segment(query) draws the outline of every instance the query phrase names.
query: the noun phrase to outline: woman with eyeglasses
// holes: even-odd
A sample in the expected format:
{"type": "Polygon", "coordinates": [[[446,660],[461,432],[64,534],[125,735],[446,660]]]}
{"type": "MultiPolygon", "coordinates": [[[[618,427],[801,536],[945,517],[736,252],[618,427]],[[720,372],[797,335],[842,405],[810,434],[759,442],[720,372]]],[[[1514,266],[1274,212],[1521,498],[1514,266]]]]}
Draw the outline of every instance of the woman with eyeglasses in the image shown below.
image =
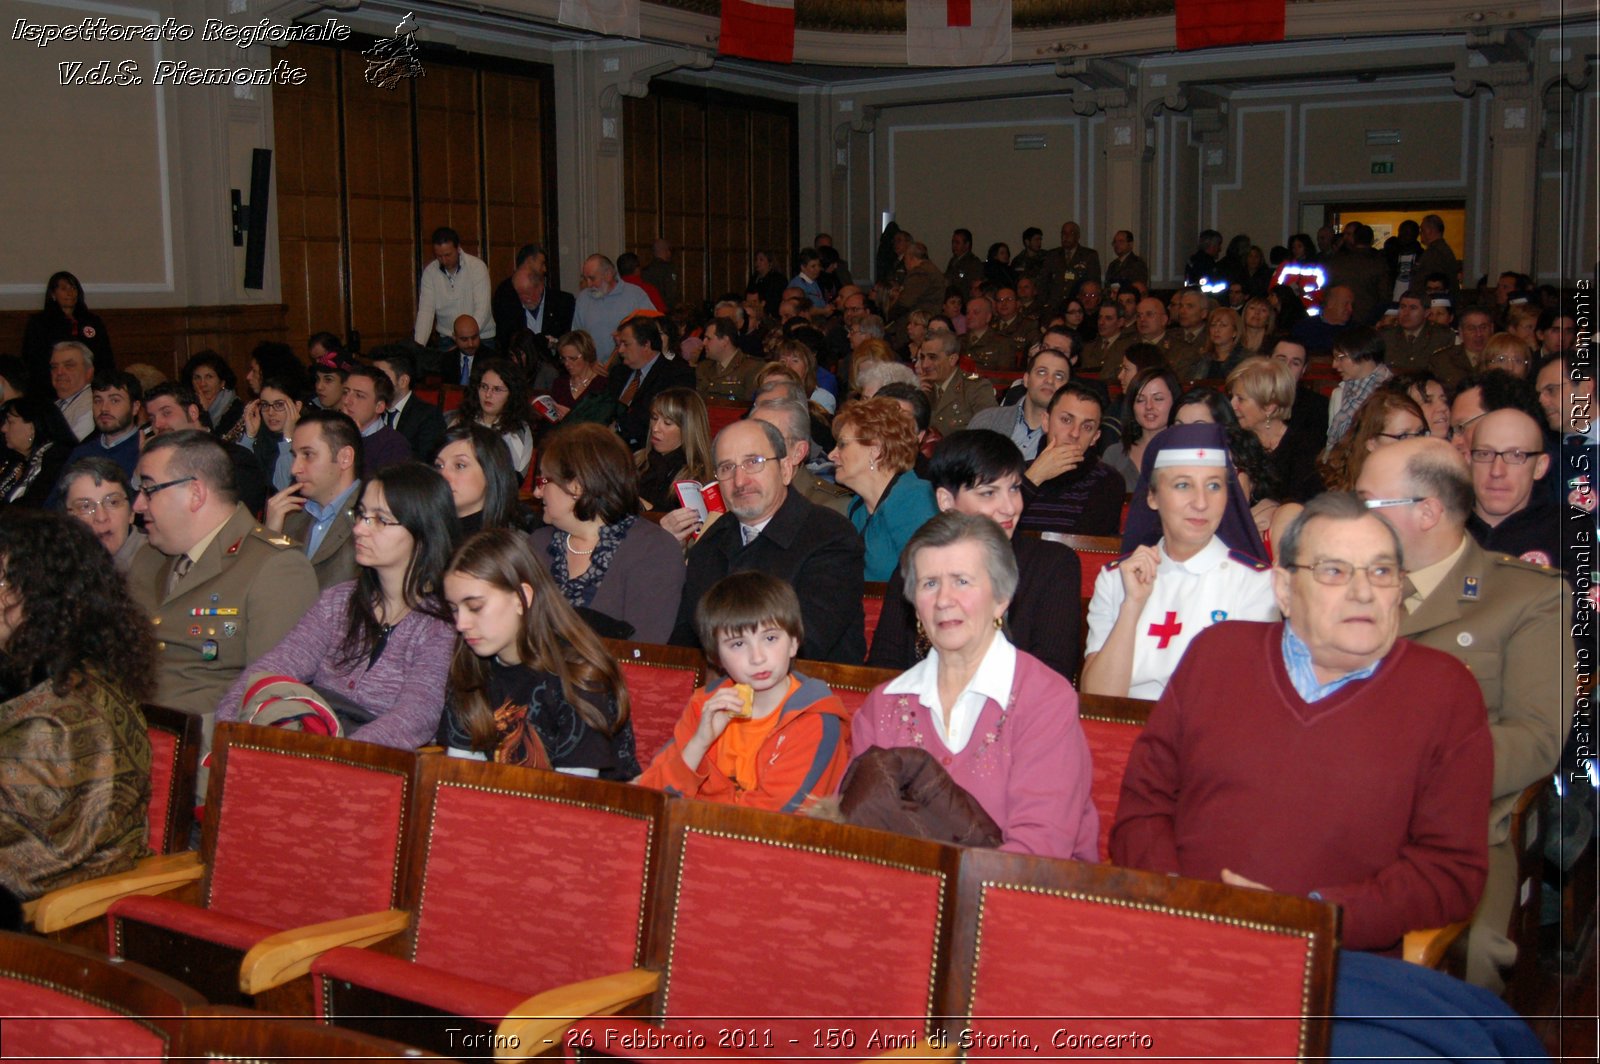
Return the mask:
{"type": "Polygon", "coordinates": [[[639,471],[625,443],[614,431],[593,423],[562,427],[552,434],[540,455],[534,495],[542,501],[545,524],[530,537],[536,555],[545,563],[561,595],[602,636],[665,644],[675,623],[686,573],[682,549],[671,533],[640,516],[639,471]]]}
{"type": "Polygon", "coordinates": [[[63,472],[61,480],[65,511],[89,527],[103,547],[112,555],[117,571],[125,575],[134,556],[147,541],[145,534],[135,525],[132,507],[133,489],[127,472],[113,460],[100,457],[84,457],[74,462],[63,472]]]}
{"type": "Polygon", "coordinates": [[[1386,348],[1382,336],[1374,329],[1364,326],[1355,326],[1342,331],[1333,342],[1332,365],[1342,380],[1331,395],[1328,434],[1322,453],[1325,460],[1352,429],[1357,415],[1364,403],[1395,375],[1386,363],[1386,348]]]}
{"type": "Polygon", "coordinates": [[[1487,342],[1483,353],[1481,365],[1485,371],[1501,370],[1519,379],[1527,379],[1533,359],[1533,349],[1521,336],[1508,332],[1501,332],[1492,335],[1487,342]]]}
{"type": "Polygon", "coordinates": [[[568,424],[591,422],[606,424],[614,418],[620,406],[607,390],[607,376],[600,366],[594,341],[586,331],[574,330],[563,335],[555,344],[562,370],[551,389],[551,398],[555,402],[558,422],[568,424]]]}
{"type": "Polygon", "coordinates": [[[265,476],[270,480],[273,492],[281,492],[294,482],[292,471],[293,457],[290,451],[292,432],[302,412],[303,404],[290,381],[280,377],[267,377],[258,384],[258,398],[245,405],[243,417],[244,431],[238,444],[252,451],[265,476]]]}
{"type": "Polygon", "coordinates": [[[525,375],[511,362],[500,358],[479,358],[474,361],[470,384],[461,404],[451,415],[451,423],[476,423],[497,431],[505,442],[520,480],[527,471],[533,455],[533,434],[531,396],[525,375]]]}
{"type": "Polygon", "coordinates": [[[300,622],[275,647],[245,669],[217,706],[216,721],[238,720],[248,691],[262,676],[285,676],[318,689],[339,716],[348,738],[401,749],[415,749],[433,740],[443,712],[454,636],[450,612],[442,597],[442,576],[461,533],[448,485],[438,472],[417,462],[381,468],[366,484],[351,517],[357,578],[330,586],[300,622]]]}
{"type": "Polygon", "coordinates": [[[1358,413],[1354,428],[1323,464],[1322,476],[1330,491],[1353,491],[1368,455],[1380,448],[1401,441],[1431,435],[1424,412],[1402,386],[1390,385],[1371,396],[1358,413]]]}

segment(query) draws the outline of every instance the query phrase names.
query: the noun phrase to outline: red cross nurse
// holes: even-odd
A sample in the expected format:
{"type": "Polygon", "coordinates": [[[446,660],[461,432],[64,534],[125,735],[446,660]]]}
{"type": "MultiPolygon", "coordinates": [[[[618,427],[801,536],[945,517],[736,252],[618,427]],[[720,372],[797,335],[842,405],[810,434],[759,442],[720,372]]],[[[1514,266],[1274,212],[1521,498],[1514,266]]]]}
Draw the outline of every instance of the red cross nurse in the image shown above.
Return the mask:
{"type": "Polygon", "coordinates": [[[1088,611],[1089,630],[1081,682],[1083,692],[1158,700],[1191,640],[1205,627],[1229,620],[1270,621],[1279,618],[1261,542],[1228,452],[1225,429],[1212,423],[1169,426],[1153,441],[1145,453],[1123,543],[1126,554],[1100,572],[1088,611]]]}

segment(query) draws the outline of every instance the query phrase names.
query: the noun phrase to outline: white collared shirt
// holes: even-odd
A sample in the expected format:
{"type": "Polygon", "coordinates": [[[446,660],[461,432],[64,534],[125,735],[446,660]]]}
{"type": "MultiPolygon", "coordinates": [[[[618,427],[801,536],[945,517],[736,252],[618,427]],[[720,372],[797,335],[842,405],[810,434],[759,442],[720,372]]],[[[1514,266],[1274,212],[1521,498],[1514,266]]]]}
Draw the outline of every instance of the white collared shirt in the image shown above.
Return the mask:
{"type": "Polygon", "coordinates": [[[943,745],[952,753],[960,753],[969,742],[986,701],[993,699],[1002,707],[1006,706],[1011,696],[1017,660],[1016,649],[1002,632],[997,632],[972,680],[951,708],[947,726],[939,688],[939,658],[937,649],[931,649],[927,657],[888,683],[884,689],[886,694],[912,694],[930,710],[934,730],[943,745]]]}

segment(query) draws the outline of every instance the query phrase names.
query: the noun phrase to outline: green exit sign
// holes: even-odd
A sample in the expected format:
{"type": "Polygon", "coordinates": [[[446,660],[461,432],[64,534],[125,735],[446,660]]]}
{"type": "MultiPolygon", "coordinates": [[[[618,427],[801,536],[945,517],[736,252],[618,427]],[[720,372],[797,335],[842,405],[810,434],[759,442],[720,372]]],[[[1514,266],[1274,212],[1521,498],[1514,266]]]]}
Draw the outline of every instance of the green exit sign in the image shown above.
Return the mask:
{"type": "Polygon", "coordinates": [[[1372,175],[1384,175],[1393,174],[1395,170],[1395,163],[1393,159],[1373,159],[1370,164],[1370,171],[1372,175]]]}

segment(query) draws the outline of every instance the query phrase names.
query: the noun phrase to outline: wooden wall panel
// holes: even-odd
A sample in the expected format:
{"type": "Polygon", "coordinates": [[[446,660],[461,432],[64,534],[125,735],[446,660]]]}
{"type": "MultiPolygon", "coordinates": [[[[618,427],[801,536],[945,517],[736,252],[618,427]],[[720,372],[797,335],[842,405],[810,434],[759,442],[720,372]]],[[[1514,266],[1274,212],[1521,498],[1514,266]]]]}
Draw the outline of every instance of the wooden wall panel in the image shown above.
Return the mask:
{"type": "Polygon", "coordinates": [[[696,303],[741,290],[752,269],[755,250],[768,249],[784,264],[793,255],[793,112],[765,110],[724,94],[694,95],[667,88],[647,98],[624,101],[625,237],[628,248],[647,260],[651,244],[659,234],[673,243],[683,300],[696,303]]]}
{"type": "MultiPolygon", "coordinates": [[[[220,306],[165,308],[100,308],[97,312],[103,319],[112,342],[115,364],[121,369],[141,362],[153,366],[170,379],[174,379],[182,365],[194,354],[209,347],[219,352],[242,380],[248,366],[249,354],[258,342],[284,339],[289,308],[281,304],[245,304],[220,306]]],[[[20,336],[32,311],[0,311],[0,335],[20,336]]],[[[291,334],[290,343],[303,350],[303,337],[296,341],[291,334]]]]}
{"type": "Polygon", "coordinates": [[[429,60],[426,76],[386,89],[364,82],[365,63],[355,50],[297,45],[281,57],[311,72],[305,86],[280,87],[274,93],[275,133],[279,151],[280,250],[288,339],[298,347],[311,331],[359,332],[363,349],[412,336],[420,268],[432,258],[428,238],[434,228],[447,224],[460,232],[464,249],[487,260],[495,279],[509,274],[516,247],[531,241],[549,242],[551,145],[544,143],[549,95],[545,76],[485,64],[488,69],[429,60]]]}
{"type": "Polygon", "coordinates": [[[342,192],[338,122],[338,51],[298,44],[284,50],[284,60],[306,70],[308,77],[304,85],[279,87],[274,93],[277,200],[282,297],[287,308],[286,329],[293,344],[317,330],[343,331],[347,313],[344,282],[342,192]]]}
{"type": "Polygon", "coordinates": [[[412,174],[414,148],[411,121],[411,81],[388,90],[365,83],[362,63],[351,61],[343,63],[342,102],[344,114],[351,308],[350,327],[361,334],[363,348],[407,338],[412,335],[420,265],[412,174]]]}
{"type": "MultiPolygon", "coordinates": [[[[428,66],[427,76],[412,81],[415,98],[418,159],[418,220],[424,245],[435,227],[450,226],[460,234],[462,248],[482,258],[482,160],[477,72],[471,69],[434,63],[428,66]]],[[[422,258],[426,259],[430,248],[422,247],[422,258]]]]}
{"type": "Polygon", "coordinates": [[[714,105],[707,111],[706,192],[706,289],[703,298],[715,299],[724,294],[740,293],[752,267],[750,178],[752,166],[749,150],[749,113],[742,108],[714,105]]]}
{"type": "Polygon", "coordinates": [[[553,234],[546,232],[544,113],[543,87],[537,78],[485,71],[481,76],[482,88],[486,190],[485,209],[487,226],[483,246],[492,277],[499,279],[513,267],[516,249],[526,243],[540,243],[552,257],[553,234]]]}
{"type": "Polygon", "coordinates": [[[658,232],[649,234],[641,240],[641,257],[648,259],[649,248],[657,236],[663,236],[673,244],[679,271],[681,298],[693,302],[704,300],[707,236],[707,183],[706,148],[707,108],[697,101],[663,97],[661,101],[661,148],[659,162],[661,197],[661,213],[658,232]]]}
{"type": "Polygon", "coordinates": [[[794,170],[791,147],[793,118],[783,115],[751,111],[750,154],[752,166],[751,189],[752,259],[754,249],[768,249],[782,268],[787,269],[797,249],[793,243],[794,223],[791,186],[794,170]]]}
{"type": "Polygon", "coordinates": [[[624,229],[626,248],[604,249],[603,253],[614,259],[624,249],[645,256],[661,226],[660,169],[662,153],[661,132],[658,111],[659,101],[654,97],[642,99],[629,97],[624,100],[624,229]]]}

